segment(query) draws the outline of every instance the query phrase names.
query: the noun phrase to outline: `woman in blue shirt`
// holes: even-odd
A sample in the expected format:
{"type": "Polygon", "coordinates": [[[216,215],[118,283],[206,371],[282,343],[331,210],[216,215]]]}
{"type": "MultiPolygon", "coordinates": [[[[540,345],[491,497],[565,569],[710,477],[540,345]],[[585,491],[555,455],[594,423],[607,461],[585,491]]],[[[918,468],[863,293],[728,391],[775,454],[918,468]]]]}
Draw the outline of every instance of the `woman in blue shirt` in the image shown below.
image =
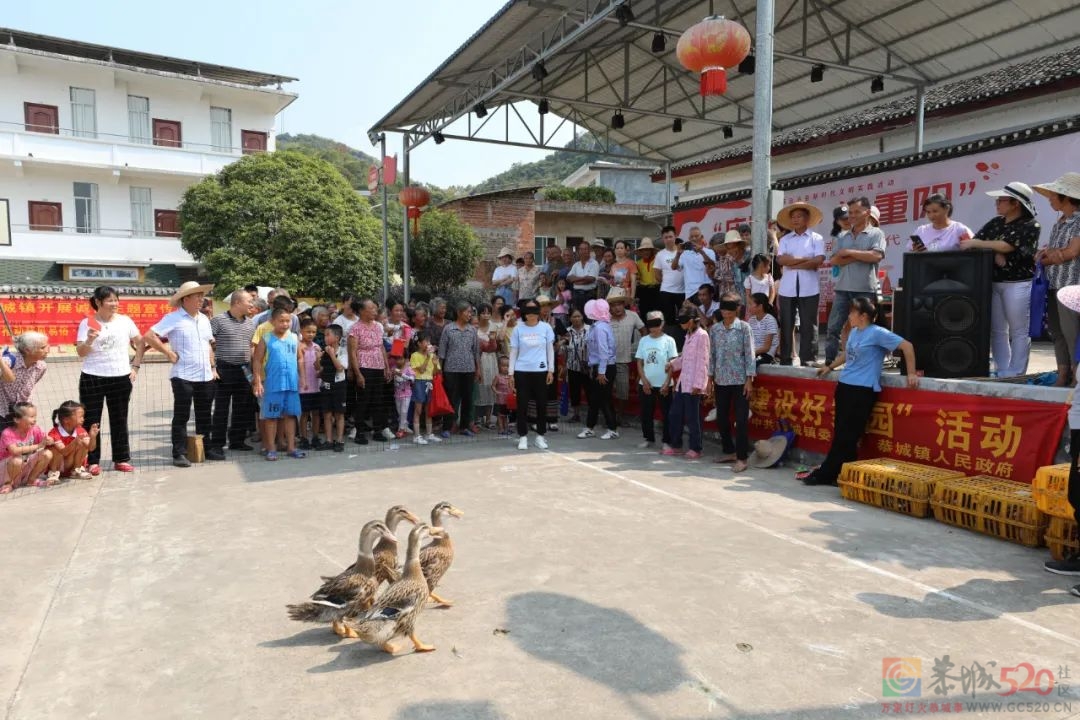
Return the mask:
{"type": "Polygon", "coordinates": [[[859,444],[881,388],[879,383],[884,358],[897,349],[903,353],[907,370],[907,386],[914,389],[918,386],[914,349],[910,342],[874,323],[877,312],[877,305],[867,297],[857,297],[852,300],[848,318],[851,328],[845,348],[832,363],[819,369],[818,376],[823,376],[840,366],[844,366],[837,384],[834,397],[835,420],[832,443],[823,464],[815,470],[797,474],[798,478],[808,485],[836,485],[843,464],[856,460],[859,444]]]}
{"type": "Polygon", "coordinates": [[[519,438],[518,450],[528,450],[528,409],[530,401],[536,406],[536,448],[547,449],[548,445],[544,436],[546,432],[546,416],[544,410],[547,394],[547,387],[554,382],[554,332],[550,324],[540,321],[541,307],[535,298],[521,301],[523,321],[514,326],[510,339],[510,353],[511,387],[517,395],[517,427],[519,438]]]}
{"type": "Polygon", "coordinates": [[[618,434],[612,394],[616,371],[614,334],[610,324],[611,316],[607,301],[603,299],[587,301],[584,313],[593,323],[586,339],[590,381],[588,396],[588,412],[586,426],[576,437],[584,439],[595,436],[594,427],[602,411],[608,429],[600,438],[605,440],[618,439],[618,434]]]}

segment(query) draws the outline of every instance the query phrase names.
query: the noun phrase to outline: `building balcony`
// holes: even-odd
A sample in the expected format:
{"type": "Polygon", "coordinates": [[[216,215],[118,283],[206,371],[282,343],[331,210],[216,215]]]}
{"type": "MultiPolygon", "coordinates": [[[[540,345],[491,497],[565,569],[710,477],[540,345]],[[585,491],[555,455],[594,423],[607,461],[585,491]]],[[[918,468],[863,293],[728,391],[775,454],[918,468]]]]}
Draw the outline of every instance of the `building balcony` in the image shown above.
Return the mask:
{"type": "Polygon", "coordinates": [[[135,262],[184,266],[194,266],[198,264],[182,247],[178,236],[173,234],[155,235],[136,234],[129,229],[96,229],[92,232],[81,232],[75,227],[66,226],[47,229],[32,229],[29,225],[11,224],[11,246],[0,246],[0,264],[4,258],[45,259],[66,263],[109,264],[135,262]]]}
{"type": "Polygon", "coordinates": [[[25,166],[36,164],[56,166],[94,167],[142,175],[167,175],[197,178],[215,173],[242,156],[241,148],[226,150],[184,140],[176,144],[157,144],[133,142],[129,137],[98,132],[91,137],[67,128],[50,128],[56,132],[28,131],[24,123],[0,121],[0,159],[9,159],[25,166]]]}

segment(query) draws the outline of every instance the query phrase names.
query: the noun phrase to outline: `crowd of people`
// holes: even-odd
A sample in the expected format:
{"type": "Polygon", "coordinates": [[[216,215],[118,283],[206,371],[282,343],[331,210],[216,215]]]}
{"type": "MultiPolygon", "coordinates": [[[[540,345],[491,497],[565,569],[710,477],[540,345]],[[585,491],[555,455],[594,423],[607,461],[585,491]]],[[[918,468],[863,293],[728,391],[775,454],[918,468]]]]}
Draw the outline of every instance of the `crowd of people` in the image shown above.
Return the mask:
{"type": "MultiPolygon", "coordinates": [[[[863,196],[834,208],[831,264],[839,270],[822,363],[817,362],[818,269],[826,260],[825,242],[812,228],[824,220],[819,208],[796,202],[778,212],[766,253],[749,253],[749,225],[714,234],[707,243],[702,227],[693,225],[681,243],[672,225],[636,244],[581,243],[577,248],[548,248],[542,266],[527,252],[517,264],[509,248],[499,251],[491,303],[377,302],[346,294],[339,304],[298,305],[283,287],[261,299],[254,285],[229,293],[226,310],[216,315],[208,301],[212,286],[186,282],[170,300],[175,308],[143,334],[119,309],[118,290],[99,286],[89,298],[90,314],[78,326],[76,350],[82,364],[76,399],[55,410],[53,432],[39,433],[31,392],[46,370],[47,336],[25,332],[0,363],[0,415],[8,418],[0,444],[0,492],[28,483],[48,484],[102,472],[99,434],[103,413],[108,412],[113,470],[133,471],[127,418],[132,388],[148,350],[159,352],[169,360],[172,396],[171,455],[175,466],[189,467],[191,412],[208,460],[224,460],[227,452],[255,452],[257,444],[267,460],[305,457],[312,451],[343,452],[348,438],[360,445],[406,439],[421,446],[488,431],[518,439],[518,448],[547,448],[547,433],[560,431],[560,422],[583,423],[577,438],[618,439],[635,404],[642,436],[639,447],[697,460],[703,453],[703,421],[717,420],[722,460],[744,471],[752,458],[748,434],[751,394],[760,365],[794,363],[797,317],[806,318],[798,332],[798,360],[826,374],[843,366],[836,389],[836,433],[824,465],[801,476],[809,484],[835,483],[842,463],[852,459],[878,392],[883,357],[897,351],[905,356],[909,385],[918,384],[912,344],[877,324],[878,266],[886,247],[876,208],[863,196]]],[[[993,349],[1000,375],[1023,373],[1027,364],[1027,303],[1036,264],[1045,268],[1053,291],[1049,321],[1065,383],[1074,369],[1078,315],[1059,302],[1055,294],[1080,281],[1080,175],[1072,174],[1037,187],[1061,214],[1047,247],[1039,250],[1032,189],[1016,181],[993,193],[997,214],[976,233],[952,218],[949,198],[933,194],[923,203],[927,221],[912,238],[911,252],[979,249],[994,252],[993,349]]]]}

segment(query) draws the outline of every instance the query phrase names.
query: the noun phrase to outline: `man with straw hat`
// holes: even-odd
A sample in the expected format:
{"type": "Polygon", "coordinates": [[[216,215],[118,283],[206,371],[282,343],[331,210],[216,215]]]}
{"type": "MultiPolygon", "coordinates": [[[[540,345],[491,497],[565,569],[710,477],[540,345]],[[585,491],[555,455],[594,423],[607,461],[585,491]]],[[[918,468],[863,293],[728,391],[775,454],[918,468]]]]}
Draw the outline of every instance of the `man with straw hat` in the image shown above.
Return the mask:
{"type": "MultiPolygon", "coordinates": [[[[213,344],[213,334],[210,322],[200,311],[204,299],[214,286],[189,281],[183,283],[170,300],[170,304],[177,309],[167,314],[144,334],[144,339],[149,346],[165,355],[171,363],[170,378],[174,402],[171,430],[172,457],[174,466],[185,468],[191,465],[187,455],[187,427],[193,403],[195,411],[196,434],[210,438],[212,426],[211,409],[213,397],[214,381],[218,379],[213,344]],[[162,342],[162,338],[168,339],[168,345],[162,342]]],[[[223,450],[212,447],[206,450],[206,458],[212,460],[225,460],[223,450]]]]}
{"type": "Polygon", "coordinates": [[[877,271],[879,262],[884,258],[887,244],[884,232],[879,227],[873,211],[877,210],[866,197],[857,197],[848,204],[850,227],[838,235],[831,260],[832,265],[839,268],[839,274],[835,279],[833,304],[828,320],[825,350],[825,362],[831,364],[839,352],[841,335],[848,318],[851,302],[854,298],[862,296],[876,299],[878,287],[877,271]]]}
{"type": "Polygon", "coordinates": [[[629,400],[630,386],[630,366],[633,362],[637,345],[645,326],[640,316],[626,307],[629,299],[625,289],[618,287],[613,287],[606,297],[610,313],[610,323],[615,340],[615,362],[617,367],[613,394],[617,411],[621,413],[625,410],[623,404],[629,400]]]}
{"type": "Polygon", "coordinates": [[[780,322],[780,360],[783,365],[792,365],[793,341],[796,312],[800,320],[800,340],[799,359],[804,366],[816,361],[818,346],[817,338],[818,326],[819,282],[818,269],[825,260],[825,247],[823,237],[809,228],[821,224],[823,217],[821,211],[808,203],[796,202],[781,209],[777,216],[777,224],[791,230],[780,239],[777,263],[785,268],[779,284],[780,322]]]}
{"type": "Polygon", "coordinates": [[[645,237],[640,242],[635,250],[637,271],[637,284],[636,295],[640,314],[647,316],[649,312],[660,308],[660,276],[655,272],[654,265],[656,254],[656,246],[651,238],[645,237]]]}
{"type": "Polygon", "coordinates": [[[1034,186],[1034,190],[1047,198],[1053,210],[1061,215],[1051,228],[1050,238],[1047,247],[1037,253],[1035,260],[1044,266],[1049,284],[1049,293],[1047,306],[1049,330],[1054,340],[1055,355],[1058,367],[1058,386],[1068,385],[1068,376],[1075,373],[1074,351],[1080,331],[1080,316],[1061,307],[1057,299],[1059,290],[1080,283],[1080,211],[1080,173],[1067,173],[1054,181],[1034,186]]]}
{"type": "Polygon", "coordinates": [[[509,248],[504,246],[499,251],[496,257],[496,267],[493,273],[491,281],[497,296],[502,297],[507,305],[513,305],[515,301],[513,285],[517,278],[517,270],[513,263],[513,253],[509,248]]]}

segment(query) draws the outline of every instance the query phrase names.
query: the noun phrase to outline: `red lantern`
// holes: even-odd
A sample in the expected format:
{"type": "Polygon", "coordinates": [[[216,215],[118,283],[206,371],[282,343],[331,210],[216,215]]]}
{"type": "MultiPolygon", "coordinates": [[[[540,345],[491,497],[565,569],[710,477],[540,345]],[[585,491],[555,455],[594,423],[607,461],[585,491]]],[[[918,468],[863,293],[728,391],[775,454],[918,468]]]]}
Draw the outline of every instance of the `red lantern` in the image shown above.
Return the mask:
{"type": "Polygon", "coordinates": [[[722,95],[726,90],[726,68],[735,67],[749,54],[751,43],[750,33],[741,25],[718,15],[706,18],[683,33],[677,44],[676,53],[681,64],[690,71],[700,73],[700,95],[705,96],[722,95]]]}
{"type": "Polygon", "coordinates": [[[417,186],[407,186],[400,191],[399,196],[399,202],[407,208],[407,217],[413,220],[413,233],[415,236],[418,232],[418,221],[421,215],[421,208],[427,206],[430,202],[430,193],[424,188],[417,186]]]}

